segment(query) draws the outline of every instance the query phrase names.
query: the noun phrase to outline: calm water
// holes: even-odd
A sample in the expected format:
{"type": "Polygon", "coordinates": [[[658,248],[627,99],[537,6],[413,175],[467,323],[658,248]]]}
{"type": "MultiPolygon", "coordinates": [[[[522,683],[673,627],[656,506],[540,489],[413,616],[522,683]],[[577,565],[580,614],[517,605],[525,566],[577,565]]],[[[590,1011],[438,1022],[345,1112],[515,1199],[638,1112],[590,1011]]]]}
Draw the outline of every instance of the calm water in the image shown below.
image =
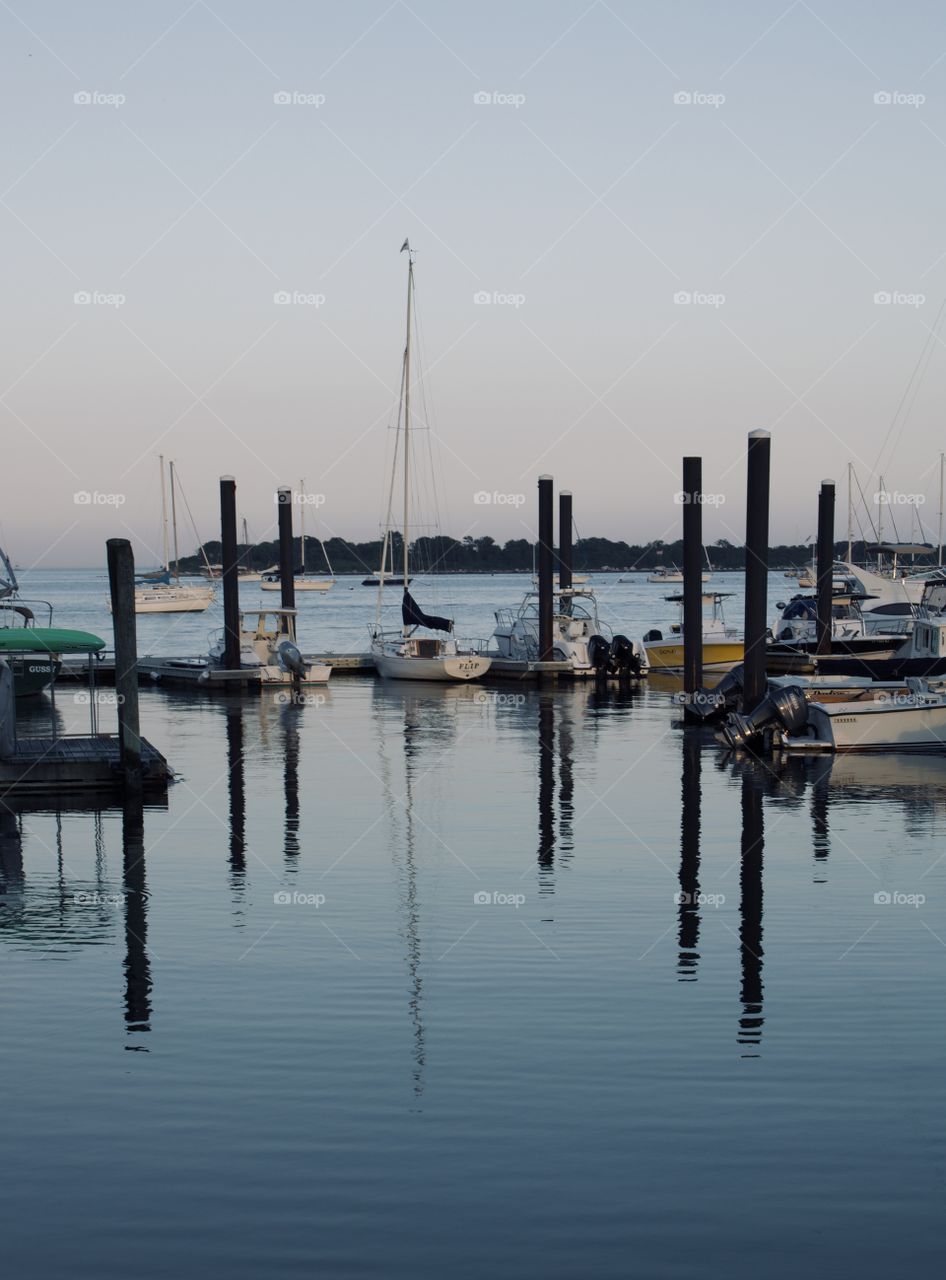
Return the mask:
{"type": "MultiPolygon", "coordinates": [[[[3,1124],[3,1252],[10,1275],[36,1277],[483,1277],[765,1277],[936,1275],[944,1262],[938,1220],[946,1178],[943,987],[946,953],[946,762],[933,758],[793,762],[783,773],[737,761],[678,726],[668,695],[647,687],[626,692],[442,689],[338,679],[311,705],[144,691],[143,728],[180,773],[166,807],[145,810],[143,842],[118,811],[8,814],[0,826],[0,1041],[7,1098],[3,1124]]],[[[360,648],[369,590],[304,604],[312,647],[360,648]],[[347,617],[353,642],[338,643],[332,621],[347,617]]],[[[61,623],[104,628],[103,578],[46,577],[61,623]]],[[[604,613],[631,633],[657,622],[651,589],[634,583],[606,592],[604,613]]],[[[522,579],[455,583],[469,629],[486,630],[491,600],[514,602],[522,579]]],[[[56,698],[61,727],[82,729],[85,710],[66,689],[56,698]]],[[[216,620],[205,616],[180,635],[201,638],[216,620]]]]}

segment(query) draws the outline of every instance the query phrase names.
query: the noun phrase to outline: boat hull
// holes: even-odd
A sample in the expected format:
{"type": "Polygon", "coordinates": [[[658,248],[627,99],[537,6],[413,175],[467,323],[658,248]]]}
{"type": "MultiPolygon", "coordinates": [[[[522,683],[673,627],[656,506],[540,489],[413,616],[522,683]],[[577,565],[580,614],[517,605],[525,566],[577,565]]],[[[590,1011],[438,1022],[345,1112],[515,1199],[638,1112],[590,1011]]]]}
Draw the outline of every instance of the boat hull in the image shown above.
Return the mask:
{"type": "MultiPolygon", "coordinates": [[[[324,592],[330,590],[334,584],[332,580],[306,580],[294,579],[294,591],[315,591],[324,592]]],[[[281,590],[281,583],[277,582],[266,582],[260,581],[261,590],[277,592],[281,590]]]]}
{"type": "Polygon", "coordinates": [[[809,726],[812,737],[789,740],[788,745],[796,749],[854,752],[865,751],[905,750],[923,752],[946,750],[946,701],[934,700],[924,705],[923,699],[895,696],[879,708],[848,703],[840,703],[830,706],[814,703],[809,706],[809,726]]]}
{"type": "MultiPolygon", "coordinates": [[[[729,640],[716,642],[704,639],[702,649],[702,665],[704,671],[726,672],[732,669],[744,660],[744,643],[740,640],[729,640]]],[[[667,643],[657,642],[644,644],[644,649],[652,672],[678,673],[684,670],[684,647],[682,641],[667,643]]]]}
{"type": "Polygon", "coordinates": [[[40,654],[5,655],[5,659],[12,671],[14,694],[17,698],[37,695],[49,689],[55,681],[61,668],[61,659],[53,655],[40,653],[40,654]]]}
{"type": "Polygon", "coordinates": [[[375,649],[372,655],[378,673],[385,679],[411,680],[433,682],[448,682],[476,680],[486,674],[491,664],[491,659],[475,654],[440,655],[436,657],[426,658],[385,653],[375,649]]]}
{"type": "MultiPolygon", "coordinates": [[[[158,587],[135,592],[135,614],[203,612],[209,607],[215,597],[214,589],[179,587],[164,588],[158,587]]],[[[111,612],[111,601],[108,606],[111,612]]]]}

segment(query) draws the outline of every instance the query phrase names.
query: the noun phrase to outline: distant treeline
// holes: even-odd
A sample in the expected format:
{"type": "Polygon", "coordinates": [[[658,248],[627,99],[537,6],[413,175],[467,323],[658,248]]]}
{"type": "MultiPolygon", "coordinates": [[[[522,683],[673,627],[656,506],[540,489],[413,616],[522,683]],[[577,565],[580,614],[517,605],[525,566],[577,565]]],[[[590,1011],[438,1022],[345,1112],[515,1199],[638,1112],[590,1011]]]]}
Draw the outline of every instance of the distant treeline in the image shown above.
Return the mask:
{"type": "MultiPolygon", "coordinates": [[[[417,570],[436,568],[440,571],[464,573],[529,572],[533,569],[533,544],[525,539],[513,539],[501,545],[488,536],[458,540],[445,537],[419,539],[411,543],[411,561],[417,570]]],[[[574,569],[583,572],[648,570],[682,564],[683,543],[655,541],[642,546],[598,537],[582,538],[574,547],[574,569]]],[[[373,575],[380,568],[381,540],[354,544],[335,537],[324,544],[334,572],[373,575]]],[[[770,548],[770,566],[774,569],[800,568],[812,561],[810,545],[777,545],[770,548]]],[[[744,548],[721,539],[707,549],[711,566],[722,571],[744,569],[744,548]]],[[[279,562],[278,541],[238,547],[242,565],[259,571],[279,562]]],[[[318,540],[306,538],[306,570],[325,573],[325,562],[318,540]]],[[[219,541],[205,542],[202,550],[212,565],[221,562],[222,549],[219,541]]],[[[179,565],[184,572],[198,571],[203,565],[202,554],[182,558],[179,565]]],[[[389,555],[388,570],[401,564],[401,545],[399,535],[392,536],[393,556],[389,555]]],[[[852,549],[854,561],[865,562],[867,543],[855,542],[852,549]]],[[[295,567],[300,567],[301,539],[294,539],[295,567]]],[[[846,558],[847,542],[835,543],[836,557],[846,558]]]]}

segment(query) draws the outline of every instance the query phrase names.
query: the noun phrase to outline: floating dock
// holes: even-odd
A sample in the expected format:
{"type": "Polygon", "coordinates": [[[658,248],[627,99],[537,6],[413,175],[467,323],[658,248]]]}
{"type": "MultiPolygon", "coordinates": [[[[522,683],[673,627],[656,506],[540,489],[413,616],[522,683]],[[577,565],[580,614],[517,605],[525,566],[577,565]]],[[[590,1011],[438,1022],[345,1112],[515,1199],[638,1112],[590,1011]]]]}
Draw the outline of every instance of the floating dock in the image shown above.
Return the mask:
{"type": "MultiPolygon", "coordinates": [[[[21,738],[17,740],[15,755],[0,761],[0,790],[12,796],[23,794],[56,794],[83,792],[120,792],[125,783],[117,735],[97,735],[93,737],[65,736],[57,738],[21,738]]],[[[141,743],[142,778],[144,791],[166,791],[169,774],[167,761],[158,750],[142,738],[141,743]]]]}

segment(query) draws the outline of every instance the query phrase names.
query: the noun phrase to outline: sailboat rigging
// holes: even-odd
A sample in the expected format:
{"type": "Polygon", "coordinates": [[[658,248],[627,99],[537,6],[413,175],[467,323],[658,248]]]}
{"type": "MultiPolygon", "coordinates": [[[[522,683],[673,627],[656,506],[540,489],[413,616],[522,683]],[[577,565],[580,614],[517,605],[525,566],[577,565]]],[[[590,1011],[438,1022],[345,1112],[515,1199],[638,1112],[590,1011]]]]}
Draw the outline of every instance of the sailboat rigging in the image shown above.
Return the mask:
{"type": "Polygon", "coordinates": [[[425,613],[411,594],[410,552],[411,506],[411,367],[414,291],[414,252],[406,239],[400,252],[408,251],[406,332],[392,469],[379,575],[375,623],[371,635],[371,652],[378,672],[385,678],[436,681],[470,680],[485,675],[492,661],[470,642],[462,644],[453,638],[453,620],[425,613]],[[381,629],[381,613],[390,552],[393,571],[394,552],[392,515],[400,444],[403,500],[401,524],[402,578],[401,627],[399,631],[381,629]],[[417,635],[418,629],[444,633],[436,636],[417,635]]]}
{"type": "Polygon", "coordinates": [[[176,480],[174,462],[169,463],[171,506],[171,519],[173,538],[173,573],[171,566],[171,545],[169,541],[168,498],[163,454],[159,458],[162,514],[162,534],[163,566],[158,572],[138,576],[135,592],[135,613],[199,612],[206,610],[216,597],[213,586],[181,585],[179,575],[179,557],[176,503],[176,480]]]}

